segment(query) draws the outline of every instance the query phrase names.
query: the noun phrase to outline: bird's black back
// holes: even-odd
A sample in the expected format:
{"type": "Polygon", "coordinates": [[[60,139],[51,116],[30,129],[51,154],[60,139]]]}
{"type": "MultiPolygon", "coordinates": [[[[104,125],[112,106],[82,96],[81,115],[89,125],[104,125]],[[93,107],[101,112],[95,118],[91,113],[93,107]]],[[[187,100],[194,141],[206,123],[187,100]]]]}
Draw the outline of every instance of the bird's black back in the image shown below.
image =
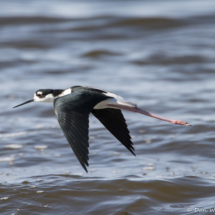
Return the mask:
{"type": "Polygon", "coordinates": [[[73,86],[75,87],[71,87],[71,94],[65,96],[60,99],[59,98],[55,100],[55,108],[57,104],[57,106],[61,106],[62,110],[62,111],[69,112],[70,110],[85,114],[85,113],[88,114],[92,111],[93,107],[100,102],[110,98],[103,93],[106,92],[98,89],[85,87],[79,86],[73,86]]]}

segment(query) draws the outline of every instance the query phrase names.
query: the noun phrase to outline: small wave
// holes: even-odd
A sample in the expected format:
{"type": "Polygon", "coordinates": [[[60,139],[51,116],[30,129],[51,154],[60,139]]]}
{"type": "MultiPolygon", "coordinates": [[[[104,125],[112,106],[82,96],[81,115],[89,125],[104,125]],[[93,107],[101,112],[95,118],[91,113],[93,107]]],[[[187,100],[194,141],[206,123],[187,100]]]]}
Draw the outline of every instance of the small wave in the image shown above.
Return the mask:
{"type": "Polygon", "coordinates": [[[5,148],[12,149],[19,149],[23,147],[22,145],[14,144],[9,144],[11,145],[6,145],[5,148]]]}
{"type": "Polygon", "coordinates": [[[0,138],[7,138],[21,136],[25,136],[29,133],[25,132],[17,132],[15,133],[10,133],[0,134],[0,138]]]}
{"type": "Polygon", "coordinates": [[[104,56],[117,56],[122,55],[121,53],[108,51],[104,50],[92,50],[94,51],[90,51],[82,55],[83,57],[87,57],[98,58],[104,56]]]}
{"type": "Polygon", "coordinates": [[[17,16],[19,17],[13,16],[15,17],[1,17],[0,22],[0,26],[9,25],[26,24],[45,24],[50,23],[63,22],[68,20],[68,19],[56,17],[37,16],[17,16]]]}
{"type": "Polygon", "coordinates": [[[139,18],[125,17],[127,18],[122,18],[113,23],[112,26],[119,27],[139,27],[143,28],[159,30],[159,29],[174,28],[181,27],[187,24],[183,21],[182,20],[170,18],[156,17],[145,17],[139,18]]]}
{"type": "Polygon", "coordinates": [[[43,151],[43,150],[48,148],[48,146],[46,145],[36,145],[34,148],[37,150],[43,151]]]}
{"type": "Polygon", "coordinates": [[[4,161],[8,162],[12,162],[15,158],[15,157],[16,156],[12,155],[8,157],[0,157],[0,162],[6,162],[4,161]]]}

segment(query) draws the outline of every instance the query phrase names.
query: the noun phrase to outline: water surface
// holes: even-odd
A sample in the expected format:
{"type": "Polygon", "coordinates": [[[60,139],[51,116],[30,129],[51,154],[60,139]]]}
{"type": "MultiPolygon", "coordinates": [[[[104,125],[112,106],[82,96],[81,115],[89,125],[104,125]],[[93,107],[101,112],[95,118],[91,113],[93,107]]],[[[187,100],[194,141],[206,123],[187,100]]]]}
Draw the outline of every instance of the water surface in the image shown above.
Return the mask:
{"type": "Polygon", "coordinates": [[[215,103],[215,76],[214,72],[215,66],[215,27],[215,1],[209,1],[81,1],[31,1],[17,0],[15,1],[0,1],[0,99],[0,142],[0,211],[2,215],[15,214],[57,214],[110,214],[119,215],[154,214],[211,214],[210,210],[215,207],[215,187],[214,183],[215,175],[214,163],[215,119],[214,111],[215,103]],[[136,158],[106,130],[96,118],[90,115],[90,165],[88,174],[82,169],[60,129],[54,113],[52,104],[43,104],[33,103],[13,110],[12,107],[32,98],[34,91],[45,88],[64,89],[76,85],[91,86],[114,92],[139,105],[143,109],[166,117],[184,120],[192,124],[192,127],[178,126],[130,112],[123,112],[133,139],[136,154],[136,158]]]}

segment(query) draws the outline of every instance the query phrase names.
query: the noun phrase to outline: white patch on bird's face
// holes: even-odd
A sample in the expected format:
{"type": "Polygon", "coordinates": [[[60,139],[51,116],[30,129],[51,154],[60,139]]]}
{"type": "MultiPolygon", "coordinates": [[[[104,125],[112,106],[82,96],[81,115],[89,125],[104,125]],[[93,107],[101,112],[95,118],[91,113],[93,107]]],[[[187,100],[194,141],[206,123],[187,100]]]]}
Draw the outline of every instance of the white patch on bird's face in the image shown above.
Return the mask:
{"type": "Polygon", "coordinates": [[[40,94],[42,97],[43,92],[41,91],[37,91],[37,93],[35,93],[39,96],[40,94]]]}
{"type": "Polygon", "coordinates": [[[64,90],[62,93],[57,96],[57,97],[61,97],[66,95],[71,94],[71,88],[67,88],[69,89],[64,90]]]}
{"type": "Polygon", "coordinates": [[[42,96],[42,92],[40,91],[38,91],[36,95],[36,93],[34,94],[34,98],[33,98],[35,102],[42,102],[49,103],[53,103],[54,99],[54,98],[53,94],[48,94],[44,97],[39,98],[41,97],[39,96],[42,96]]]}

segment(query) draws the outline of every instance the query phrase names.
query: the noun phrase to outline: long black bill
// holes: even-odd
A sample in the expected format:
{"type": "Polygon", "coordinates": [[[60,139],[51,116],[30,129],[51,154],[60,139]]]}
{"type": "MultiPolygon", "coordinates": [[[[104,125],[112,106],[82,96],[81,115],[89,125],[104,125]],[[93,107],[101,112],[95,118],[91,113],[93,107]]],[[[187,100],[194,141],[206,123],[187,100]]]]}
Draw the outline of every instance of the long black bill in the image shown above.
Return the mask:
{"type": "Polygon", "coordinates": [[[23,105],[34,101],[33,99],[31,100],[29,100],[19,105],[12,107],[15,108],[23,105]]]}

